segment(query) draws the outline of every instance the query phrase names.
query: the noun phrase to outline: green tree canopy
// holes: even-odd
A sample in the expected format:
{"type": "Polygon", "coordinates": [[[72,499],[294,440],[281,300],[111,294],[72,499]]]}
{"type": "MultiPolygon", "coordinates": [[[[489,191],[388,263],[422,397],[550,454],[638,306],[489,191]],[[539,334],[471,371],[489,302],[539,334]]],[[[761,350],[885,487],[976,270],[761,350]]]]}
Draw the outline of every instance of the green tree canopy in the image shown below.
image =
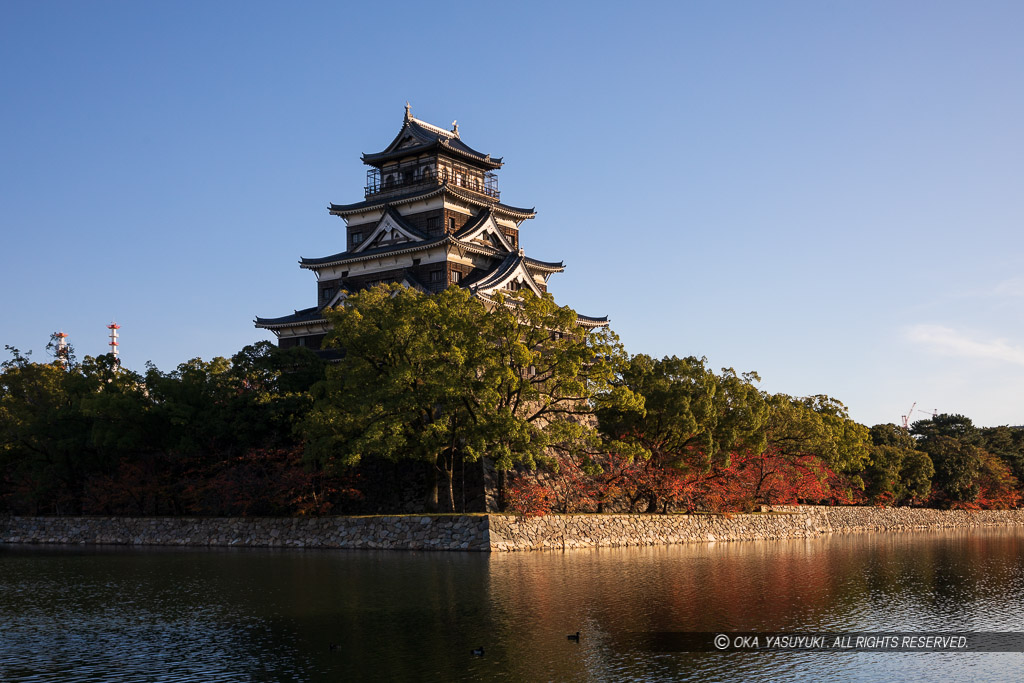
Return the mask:
{"type": "Polygon", "coordinates": [[[753,384],[759,378],[753,373],[738,375],[733,369],[724,369],[719,376],[706,366],[706,358],[668,356],[659,360],[641,354],[633,356],[623,365],[620,375],[621,384],[644,398],[643,410],[623,410],[620,405],[601,408],[598,413],[601,429],[610,436],[641,446],[644,457],[653,457],[661,466],[681,468],[696,466],[706,469],[716,457],[727,462],[730,452],[736,449],[750,449],[760,452],[764,447],[764,423],[768,412],[764,398],[753,384]]]}
{"type": "Polygon", "coordinates": [[[910,433],[926,443],[931,439],[940,436],[954,438],[966,444],[979,445],[981,440],[980,432],[974,425],[971,419],[965,416],[957,414],[939,414],[927,419],[916,421],[910,426],[910,433]]]}
{"type": "MultiPolygon", "coordinates": [[[[309,455],[334,471],[373,456],[394,460],[417,460],[431,465],[447,482],[445,506],[452,510],[454,502],[450,484],[456,451],[469,461],[478,458],[484,450],[481,432],[475,428],[474,404],[479,393],[489,351],[477,327],[485,312],[482,304],[460,288],[450,288],[432,297],[396,284],[366,289],[349,297],[344,304],[326,313],[333,327],[324,345],[344,350],[342,360],[328,368],[326,379],[313,388],[314,407],[302,426],[309,455]]],[[[427,495],[429,508],[438,507],[436,478],[427,495]]]]}
{"type": "Polygon", "coordinates": [[[550,296],[497,297],[491,310],[458,286],[430,296],[395,284],[361,291],[327,314],[333,328],[325,343],[344,351],[342,360],[328,369],[327,379],[314,388],[314,407],[303,426],[309,455],[329,467],[350,466],[369,456],[429,463],[438,475],[445,496],[439,501],[436,485],[428,489],[428,504],[453,510],[452,473],[456,458],[473,462],[485,454],[493,458],[500,471],[521,463],[532,468],[553,448],[583,452],[594,442],[597,433],[584,417],[591,413],[595,402],[629,394],[612,386],[612,361],[621,351],[613,334],[606,330],[589,330],[578,326],[575,311],[555,305],[550,296]]]}
{"type": "Polygon", "coordinates": [[[878,503],[899,503],[919,502],[927,498],[931,490],[931,480],[934,474],[934,467],[930,457],[916,448],[917,442],[905,428],[890,423],[876,425],[870,429],[871,440],[870,463],[865,469],[863,477],[866,483],[865,493],[869,500],[878,503]]]}
{"type": "Polygon", "coordinates": [[[836,472],[855,473],[862,471],[869,461],[869,450],[870,442],[868,429],[849,418],[846,408],[840,401],[822,394],[803,398],[794,398],[781,393],[769,398],[770,411],[767,430],[767,441],[770,446],[787,455],[815,455],[836,472]]]}

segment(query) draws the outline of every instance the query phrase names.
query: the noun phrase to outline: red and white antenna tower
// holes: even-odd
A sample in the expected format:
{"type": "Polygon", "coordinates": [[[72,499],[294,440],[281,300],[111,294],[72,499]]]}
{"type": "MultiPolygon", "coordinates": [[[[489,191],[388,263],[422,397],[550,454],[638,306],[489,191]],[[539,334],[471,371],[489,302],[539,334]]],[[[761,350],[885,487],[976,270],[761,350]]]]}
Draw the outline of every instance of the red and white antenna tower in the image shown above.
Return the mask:
{"type": "Polygon", "coordinates": [[[55,355],[57,360],[62,367],[67,367],[69,359],[69,346],[67,340],[68,334],[60,331],[54,334],[56,340],[56,346],[55,355]]]}
{"type": "Polygon", "coordinates": [[[114,357],[115,361],[118,361],[119,348],[118,339],[118,331],[120,327],[117,323],[112,321],[107,327],[110,331],[109,335],[110,339],[109,345],[111,349],[110,352],[114,357]]]}

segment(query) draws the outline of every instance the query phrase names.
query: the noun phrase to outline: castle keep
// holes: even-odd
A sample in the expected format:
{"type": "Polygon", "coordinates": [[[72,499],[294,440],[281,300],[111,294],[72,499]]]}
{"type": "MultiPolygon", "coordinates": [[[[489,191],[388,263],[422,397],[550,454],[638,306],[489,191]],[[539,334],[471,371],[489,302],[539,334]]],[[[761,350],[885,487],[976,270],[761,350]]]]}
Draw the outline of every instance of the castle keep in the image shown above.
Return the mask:
{"type": "MultiPolygon", "coordinates": [[[[280,317],[255,319],[255,327],[268,329],[278,337],[280,347],[304,346],[318,350],[329,328],[323,310],[339,304],[350,293],[379,284],[396,282],[427,292],[438,292],[452,284],[467,288],[487,304],[495,293],[528,289],[538,295],[546,293],[548,277],[565,269],[563,263],[528,258],[518,244],[521,223],[536,216],[534,209],[519,208],[501,202],[496,173],[503,165],[502,159],[478,152],[462,141],[456,123],[450,131],[414,118],[407,104],[401,131],[382,152],[361,155],[363,163],[369,166],[363,200],[352,204],[331,204],[328,212],[343,219],[347,225],[345,250],[329,256],[300,259],[300,267],[315,272],[317,279],[316,305],[280,317]]],[[[577,323],[587,327],[606,326],[608,319],[580,316],[577,323]]]]}

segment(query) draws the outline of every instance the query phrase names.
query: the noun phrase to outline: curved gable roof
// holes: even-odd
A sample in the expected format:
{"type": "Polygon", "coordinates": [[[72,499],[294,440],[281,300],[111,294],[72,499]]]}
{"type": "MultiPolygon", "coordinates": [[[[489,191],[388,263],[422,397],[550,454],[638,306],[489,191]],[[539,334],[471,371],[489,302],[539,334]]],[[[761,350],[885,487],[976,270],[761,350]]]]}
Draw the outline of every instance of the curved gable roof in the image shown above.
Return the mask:
{"type": "Polygon", "coordinates": [[[471,292],[489,294],[504,287],[509,283],[518,280],[538,296],[543,296],[543,293],[537,285],[525,262],[523,255],[521,251],[510,254],[493,270],[479,279],[470,286],[471,292]]]}
{"type": "Polygon", "coordinates": [[[411,242],[420,242],[428,240],[429,236],[410,224],[391,206],[387,207],[374,229],[357,247],[352,250],[353,254],[364,252],[371,249],[411,242]]]}
{"type": "Polygon", "coordinates": [[[494,170],[502,166],[501,158],[493,158],[488,154],[478,152],[461,141],[457,124],[449,131],[412,117],[408,104],[402,128],[390,144],[381,152],[361,155],[363,163],[377,167],[387,162],[401,157],[419,154],[435,150],[443,150],[494,170]]]}
{"type": "Polygon", "coordinates": [[[494,217],[493,212],[489,207],[478,212],[476,216],[464,225],[462,229],[453,236],[459,240],[466,242],[481,241],[496,249],[507,252],[513,252],[517,250],[512,243],[497,224],[494,217]]]}

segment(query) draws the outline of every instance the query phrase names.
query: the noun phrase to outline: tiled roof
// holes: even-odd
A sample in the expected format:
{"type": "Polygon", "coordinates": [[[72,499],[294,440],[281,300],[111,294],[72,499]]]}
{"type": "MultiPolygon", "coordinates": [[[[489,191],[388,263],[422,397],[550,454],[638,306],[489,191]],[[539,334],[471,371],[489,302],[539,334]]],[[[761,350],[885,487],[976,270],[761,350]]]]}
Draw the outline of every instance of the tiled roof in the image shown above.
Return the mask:
{"type": "Polygon", "coordinates": [[[484,200],[478,195],[469,191],[450,184],[446,182],[444,188],[446,192],[467,202],[483,207],[489,207],[498,212],[507,214],[513,217],[524,218],[534,218],[536,214],[535,208],[526,208],[510,206],[493,200],[484,200]]]}
{"type": "Polygon", "coordinates": [[[521,258],[518,253],[510,253],[494,267],[484,273],[479,277],[475,278],[473,282],[468,284],[473,288],[483,288],[485,289],[499,281],[516,268],[521,258]]]}
{"type": "MultiPolygon", "coordinates": [[[[605,327],[609,325],[609,320],[607,316],[599,317],[587,316],[577,313],[577,318],[576,325],[589,328],[601,327],[605,327]]],[[[504,306],[512,308],[523,305],[518,299],[506,297],[502,300],[504,306]]],[[[497,301],[495,297],[491,295],[483,293],[474,293],[479,298],[491,302],[497,301]]]]}
{"type": "Polygon", "coordinates": [[[476,151],[461,141],[457,128],[449,131],[412,117],[407,109],[402,129],[391,143],[381,152],[361,155],[363,162],[369,165],[378,166],[393,159],[416,154],[439,148],[478,163],[492,169],[496,169],[502,166],[501,158],[492,159],[489,155],[476,151]],[[400,145],[407,138],[412,138],[414,144],[401,147],[400,145]]]}
{"type": "Polygon", "coordinates": [[[316,258],[300,258],[300,268],[315,270],[321,268],[369,260],[385,255],[389,256],[405,254],[428,250],[440,246],[454,245],[463,250],[487,256],[501,256],[502,252],[494,248],[470,242],[464,242],[450,235],[446,235],[419,242],[405,242],[400,244],[370,249],[360,252],[351,252],[347,251],[324,257],[316,258]]]}
{"type": "Polygon", "coordinates": [[[297,310],[292,314],[275,318],[265,318],[257,317],[254,321],[256,327],[267,328],[295,326],[305,324],[325,323],[326,320],[318,307],[312,307],[307,309],[297,310]]]}
{"type": "Polygon", "coordinates": [[[400,244],[365,250],[357,253],[346,251],[320,258],[300,258],[300,268],[308,268],[318,266],[327,266],[372,259],[383,254],[398,254],[424,250],[440,245],[446,241],[447,236],[442,236],[419,242],[405,242],[400,244]]]}
{"type": "Polygon", "coordinates": [[[470,234],[484,222],[486,221],[491,212],[489,207],[485,207],[480,209],[459,231],[455,233],[455,237],[461,239],[470,234]]]}
{"type": "Polygon", "coordinates": [[[548,262],[530,258],[524,256],[524,260],[529,267],[550,272],[561,272],[565,270],[565,265],[563,261],[555,262],[548,262]]]}
{"type": "Polygon", "coordinates": [[[597,317],[587,316],[581,314],[577,314],[577,324],[586,327],[601,327],[609,325],[609,320],[608,316],[597,317]]]}
{"type": "Polygon", "coordinates": [[[529,209],[511,206],[468,191],[460,191],[448,183],[444,183],[437,186],[428,186],[423,189],[401,195],[384,198],[377,197],[350,204],[337,204],[331,203],[328,208],[330,213],[342,217],[391,205],[399,205],[416,201],[426,200],[444,193],[480,207],[490,208],[498,213],[502,213],[514,219],[521,219],[532,218],[536,216],[535,208],[529,209]]]}

